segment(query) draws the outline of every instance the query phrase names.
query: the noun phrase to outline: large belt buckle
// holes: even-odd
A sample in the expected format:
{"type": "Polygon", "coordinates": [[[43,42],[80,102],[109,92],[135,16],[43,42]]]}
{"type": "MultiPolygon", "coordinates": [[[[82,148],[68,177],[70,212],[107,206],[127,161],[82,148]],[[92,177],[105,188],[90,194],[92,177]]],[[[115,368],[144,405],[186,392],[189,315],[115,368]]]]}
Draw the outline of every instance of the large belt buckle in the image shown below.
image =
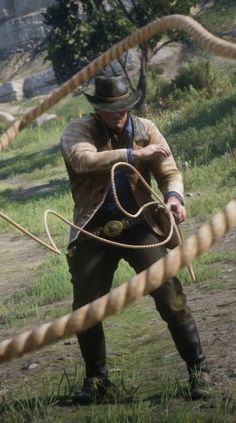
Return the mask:
{"type": "Polygon", "coordinates": [[[114,220],[107,222],[103,228],[104,235],[111,238],[115,237],[119,235],[120,235],[124,228],[123,224],[121,221],[117,220],[114,220]]]}

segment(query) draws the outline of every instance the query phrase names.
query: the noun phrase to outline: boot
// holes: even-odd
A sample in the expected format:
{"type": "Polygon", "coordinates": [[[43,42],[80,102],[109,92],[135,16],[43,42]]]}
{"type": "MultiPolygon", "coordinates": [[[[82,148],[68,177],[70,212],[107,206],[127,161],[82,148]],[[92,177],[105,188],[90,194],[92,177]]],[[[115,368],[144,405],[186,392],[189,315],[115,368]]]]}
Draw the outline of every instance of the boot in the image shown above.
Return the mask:
{"type": "Polygon", "coordinates": [[[190,395],[192,399],[196,399],[205,398],[212,394],[212,385],[210,375],[202,348],[195,321],[191,316],[190,318],[184,321],[177,321],[173,323],[172,322],[168,324],[169,329],[179,354],[186,363],[189,374],[189,381],[190,395]]]}
{"type": "Polygon", "coordinates": [[[206,399],[213,396],[213,386],[209,372],[209,370],[206,362],[204,361],[199,365],[197,365],[192,368],[188,368],[189,374],[189,390],[191,399],[195,400],[200,399],[206,399]]]}
{"type": "Polygon", "coordinates": [[[115,398],[115,387],[108,378],[100,378],[94,377],[88,378],[88,377],[84,379],[83,387],[81,391],[76,395],[76,399],[80,405],[90,405],[96,403],[100,403],[107,399],[107,400],[115,398]]]}
{"type": "Polygon", "coordinates": [[[78,340],[83,358],[85,363],[86,371],[86,378],[107,378],[108,372],[106,364],[106,349],[105,338],[103,328],[101,323],[98,324],[87,330],[77,335],[78,340]]]}

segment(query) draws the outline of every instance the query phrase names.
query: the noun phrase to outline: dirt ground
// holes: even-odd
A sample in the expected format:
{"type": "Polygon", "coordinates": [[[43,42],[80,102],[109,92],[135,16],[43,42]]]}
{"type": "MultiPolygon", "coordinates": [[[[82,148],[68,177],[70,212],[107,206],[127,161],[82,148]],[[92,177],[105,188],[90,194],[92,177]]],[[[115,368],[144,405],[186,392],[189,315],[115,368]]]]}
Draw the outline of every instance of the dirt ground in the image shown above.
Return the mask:
{"type": "MultiPolygon", "coordinates": [[[[230,264],[224,263],[221,279],[213,282],[211,280],[211,288],[203,287],[199,284],[192,285],[185,288],[189,304],[197,321],[202,341],[210,366],[213,371],[216,382],[232,393],[236,401],[236,336],[235,329],[236,307],[236,263],[230,264]],[[216,286],[212,288],[215,282],[216,286]]],[[[31,284],[33,272],[45,257],[44,249],[23,235],[8,235],[1,235],[0,240],[1,261],[0,274],[0,288],[2,297],[8,296],[16,290],[31,284]]],[[[16,379],[24,377],[24,372],[27,366],[37,363],[38,357],[44,363],[43,367],[55,365],[52,361],[52,352],[54,357],[54,362],[61,359],[63,349],[59,348],[57,343],[39,352],[0,366],[0,391],[4,392],[16,379]]],[[[235,250],[236,230],[232,230],[212,248],[215,251],[235,250]]],[[[30,320],[26,328],[22,327],[19,329],[0,327],[0,339],[4,340],[31,327],[30,320]]],[[[74,347],[66,353],[66,359],[72,359],[74,347]]],[[[36,324],[45,323],[43,315],[36,324]]],[[[59,345],[64,345],[62,340],[59,345]]]]}

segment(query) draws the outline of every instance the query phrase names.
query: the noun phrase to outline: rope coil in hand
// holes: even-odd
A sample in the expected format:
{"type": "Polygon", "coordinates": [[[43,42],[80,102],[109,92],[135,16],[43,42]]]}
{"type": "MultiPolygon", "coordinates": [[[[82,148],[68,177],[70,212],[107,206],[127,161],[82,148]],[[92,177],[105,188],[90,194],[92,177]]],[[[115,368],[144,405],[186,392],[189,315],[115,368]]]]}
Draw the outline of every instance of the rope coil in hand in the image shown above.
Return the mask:
{"type": "MultiPolygon", "coordinates": [[[[55,216],[68,225],[76,229],[86,235],[92,238],[111,245],[133,249],[138,249],[158,247],[167,244],[172,236],[174,229],[178,237],[180,235],[172,213],[167,208],[163,201],[147,183],[138,171],[131,164],[120,162],[112,166],[111,173],[111,183],[114,200],[118,208],[128,217],[135,218],[139,216],[145,209],[151,205],[161,206],[165,209],[168,216],[170,224],[169,228],[169,232],[166,238],[162,241],[156,243],[144,245],[130,244],[125,244],[102,237],[88,231],[76,225],[57,212],[49,209],[44,212],[44,224],[47,235],[51,245],[43,241],[14,221],[4,213],[0,211],[0,218],[2,218],[9,223],[41,245],[60,256],[61,252],[56,245],[50,233],[48,222],[48,216],[50,214],[55,216]],[[155,200],[145,204],[140,208],[136,214],[130,214],[121,206],[116,192],[115,181],[115,170],[120,166],[129,168],[136,173],[144,185],[151,193],[155,198],[155,200]]],[[[179,243],[183,242],[179,237],[179,243]]]]}

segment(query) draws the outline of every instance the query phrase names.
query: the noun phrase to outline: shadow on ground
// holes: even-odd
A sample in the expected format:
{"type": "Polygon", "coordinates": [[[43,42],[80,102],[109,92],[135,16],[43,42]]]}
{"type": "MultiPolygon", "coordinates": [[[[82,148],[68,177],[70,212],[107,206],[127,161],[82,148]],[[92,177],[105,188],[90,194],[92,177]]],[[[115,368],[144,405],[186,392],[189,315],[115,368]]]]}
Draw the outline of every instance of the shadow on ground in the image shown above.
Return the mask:
{"type": "Polygon", "coordinates": [[[6,191],[5,196],[11,200],[19,202],[22,201],[38,198],[46,198],[48,197],[55,192],[59,192],[62,193],[69,190],[69,183],[67,179],[56,179],[47,183],[33,186],[25,189],[7,190],[6,191]]]}

